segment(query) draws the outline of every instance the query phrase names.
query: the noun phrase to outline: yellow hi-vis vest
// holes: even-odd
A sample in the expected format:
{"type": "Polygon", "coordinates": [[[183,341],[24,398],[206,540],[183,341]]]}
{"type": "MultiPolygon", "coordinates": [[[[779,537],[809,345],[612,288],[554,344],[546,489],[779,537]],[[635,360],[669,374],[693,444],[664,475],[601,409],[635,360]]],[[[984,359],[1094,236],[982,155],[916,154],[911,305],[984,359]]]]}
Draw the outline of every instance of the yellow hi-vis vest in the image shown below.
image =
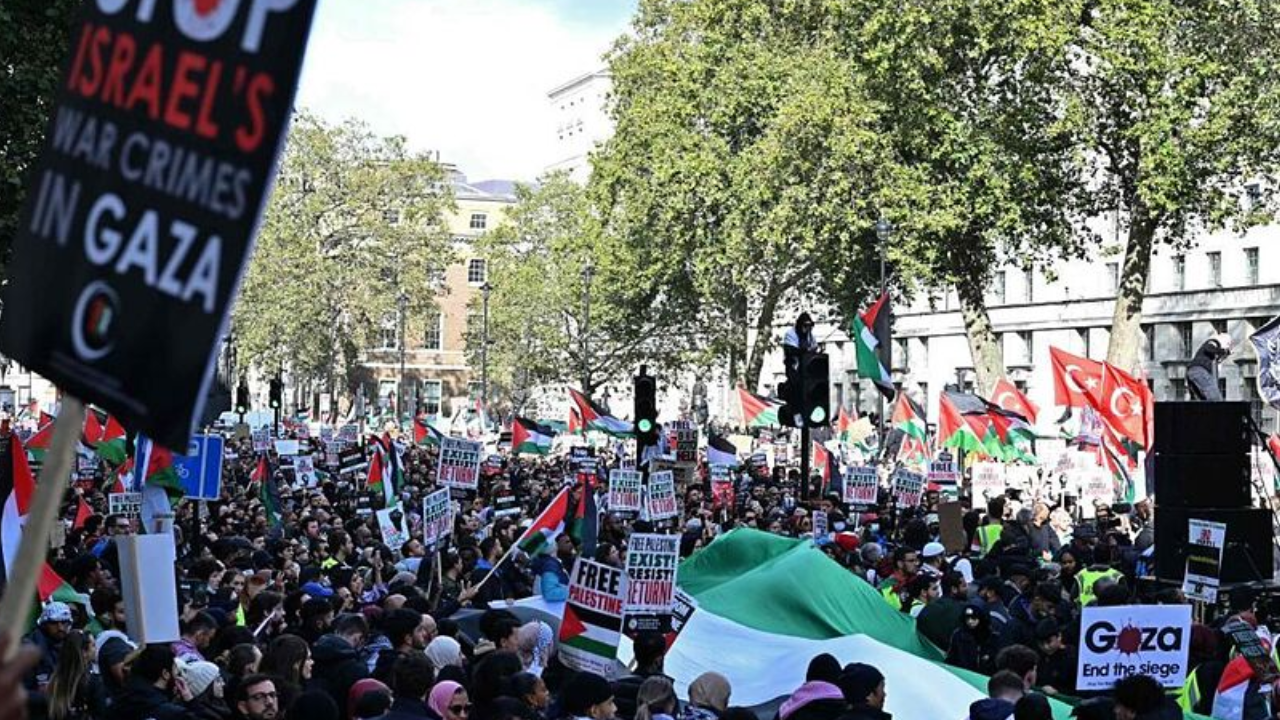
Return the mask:
{"type": "Polygon", "coordinates": [[[1117,570],[1111,567],[1104,571],[1091,570],[1086,568],[1078,573],[1077,578],[1080,591],[1078,600],[1080,607],[1085,607],[1096,599],[1093,590],[1095,583],[1104,578],[1112,578],[1118,581],[1123,575],[1117,570]]]}
{"type": "Polygon", "coordinates": [[[977,536],[979,544],[979,557],[986,557],[999,539],[1003,530],[1003,525],[999,524],[989,524],[978,527],[977,531],[977,536]]]}

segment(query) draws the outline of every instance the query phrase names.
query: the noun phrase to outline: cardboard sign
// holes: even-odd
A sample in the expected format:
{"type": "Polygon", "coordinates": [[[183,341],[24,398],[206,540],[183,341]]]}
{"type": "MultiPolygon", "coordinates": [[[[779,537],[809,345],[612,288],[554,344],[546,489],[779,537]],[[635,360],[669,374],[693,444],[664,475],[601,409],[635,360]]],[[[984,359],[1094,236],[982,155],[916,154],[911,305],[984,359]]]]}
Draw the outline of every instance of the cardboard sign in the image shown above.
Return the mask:
{"type": "Polygon", "coordinates": [[[109,493],[108,498],[108,508],[110,514],[119,514],[131,518],[136,518],[140,517],[143,498],[143,492],[124,492],[122,493],[109,493]]]}
{"type": "Polygon", "coordinates": [[[300,444],[298,440],[284,439],[274,441],[274,447],[277,455],[282,456],[295,456],[299,454],[300,450],[300,444]]]}
{"type": "Polygon", "coordinates": [[[1004,494],[1006,488],[1005,467],[1002,463],[992,462],[977,462],[972,467],[972,496],[976,501],[980,500],[984,502],[1004,494]]]}
{"type": "Polygon", "coordinates": [[[673,637],[668,642],[669,648],[674,640],[696,611],[698,606],[696,599],[681,589],[677,588],[674,595],[670,625],[673,637]]]}
{"type": "Polygon", "coordinates": [[[70,58],[40,157],[31,171],[27,198],[17,226],[0,330],[2,352],[80,399],[102,406],[128,426],[148,434],[173,451],[184,451],[196,420],[202,416],[215,351],[255,235],[289,117],[316,1],[276,2],[260,1],[214,3],[83,2],[70,39],[70,58]]]}
{"type": "Polygon", "coordinates": [[[641,508],[642,482],[642,473],[632,470],[615,469],[610,472],[608,502],[609,511],[622,512],[639,512],[641,508]]]}
{"type": "Polygon", "coordinates": [[[453,528],[452,506],[449,489],[445,488],[431,493],[424,497],[422,513],[423,543],[429,546],[437,544],[443,539],[451,536],[453,528]]]}
{"type": "Polygon", "coordinates": [[[678,505],[675,492],[674,477],[672,471],[659,471],[650,474],[648,487],[645,496],[645,509],[648,519],[655,521],[676,517],[679,513],[678,505]]]}
{"type": "Polygon", "coordinates": [[[376,511],[376,515],[384,543],[394,551],[398,551],[409,538],[405,525],[405,519],[401,510],[397,508],[386,508],[376,511]],[[398,516],[399,522],[395,522],[398,516]]]}
{"type": "Polygon", "coordinates": [[[698,430],[693,424],[685,422],[676,427],[676,463],[697,463],[698,430]]]}
{"type": "Polygon", "coordinates": [[[560,657],[566,666],[580,672],[592,672],[611,680],[616,677],[619,666],[616,655],[621,636],[623,607],[625,600],[624,573],[622,569],[598,563],[578,557],[570,579],[569,591],[559,632],[560,657]]]}
{"type": "Polygon", "coordinates": [[[628,615],[645,613],[660,614],[670,614],[674,599],[677,567],[679,560],[680,535],[644,534],[632,534],[629,542],[625,564],[627,588],[624,612],[628,615]]]}
{"type": "Polygon", "coordinates": [[[437,474],[437,484],[442,487],[473,491],[478,489],[482,446],[481,442],[449,437],[442,438],[437,474]]]}
{"type": "Polygon", "coordinates": [[[844,476],[843,501],[846,505],[867,507],[876,505],[877,501],[879,481],[877,471],[874,466],[853,466],[844,476]]]}
{"type": "Polygon", "coordinates": [[[363,449],[357,446],[345,448],[338,452],[337,457],[338,471],[340,475],[351,474],[364,471],[368,466],[368,462],[363,449]]]}
{"type": "Polygon", "coordinates": [[[340,427],[338,435],[338,439],[345,444],[352,444],[356,443],[359,435],[359,430],[357,425],[348,423],[340,427]]]}
{"type": "Polygon", "coordinates": [[[925,476],[919,473],[913,472],[904,468],[900,468],[893,474],[893,494],[898,507],[903,508],[918,506],[922,497],[925,481],[925,476]]]}
{"type": "Polygon", "coordinates": [[[828,517],[826,511],[814,510],[812,520],[812,531],[814,539],[825,537],[829,534],[828,517]]]}
{"type": "Polygon", "coordinates": [[[936,459],[929,464],[928,482],[939,486],[941,492],[953,496],[958,494],[960,475],[955,460],[936,459]]]}
{"type": "Polygon", "coordinates": [[[192,499],[219,500],[222,478],[222,463],[224,448],[224,439],[219,435],[197,435],[190,440],[186,454],[173,456],[174,468],[179,480],[183,485],[186,497],[192,499]]]}
{"type": "Polygon", "coordinates": [[[1226,622],[1222,629],[1241,656],[1245,658],[1254,671],[1256,677],[1260,683],[1270,683],[1280,676],[1273,658],[1267,647],[1263,645],[1259,632],[1239,618],[1234,618],[1226,622]]]}
{"type": "Polygon", "coordinates": [[[964,509],[960,502],[941,502],[938,507],[940,541],[948,553],[959,553],[967,549],[966,533],[963,524],[964,509]]]}
{"type": "Polygon", "coordinates": [[[271,440],[268,428],[263,427],[252,430],[252,439],[253,449],[255,453],[263,453],[268,452],[271,448],[271,440]]]}
{"type": "Polygon", "coordinates": [[[1222,557],[1225,544],[1226,524],[1191,518],[1189,524],[1186,571],[1182,588],[1186,597],[1210,603],[1216,603],[1219,589],[1222,557]]]}
{"type": "Polygon", "coordinates": [[[1110,505],[1114,502],[1115,489],[1113,480],[1108,471],[1102,468],[1096,467],[1091,469],[1076,472],[1080,478],[1081,486],[1081,492],[1080,497],[1083,510],[1087,517],[1093,517],[1095,504],[1100,503],[1110,505]]]}
{"type": "Polygon", "coordinates": [[[305,487],[310,488],[315,487],[318,482],[315,469],[313,456],[309,455],[300,455],[295,458],[294,465],[295,476],[298,482],[305,487]]]}
{"type": "Polygon", "coordinates": [[[734,499],[734,487],[732,473],[732,468],[724,465],[711,465],[709,468],[711,495],[714,507],[719,508],[732,506],[734,499]]]}
{"type": "Polygon", "coordinates": [[[174,571],[176,563],[176,552],[173,535],[167,533],[119,536],[115,540],[119,552],[120,584],[130,638],[142,644],[175,642],[179,639],[178,599],[174,571]]]}
{"type": "Polygon", "coordinates": [[[1085,691],[1108,690],[1120,679],[1137,674],[1150,675],[1164,687],[1181,687],[1185,681],[1190,643],[1191,605],[1128,605],[1112,607],[1089,606],[1083,609],[1079,641],[1078,688],[1085,691]]]}

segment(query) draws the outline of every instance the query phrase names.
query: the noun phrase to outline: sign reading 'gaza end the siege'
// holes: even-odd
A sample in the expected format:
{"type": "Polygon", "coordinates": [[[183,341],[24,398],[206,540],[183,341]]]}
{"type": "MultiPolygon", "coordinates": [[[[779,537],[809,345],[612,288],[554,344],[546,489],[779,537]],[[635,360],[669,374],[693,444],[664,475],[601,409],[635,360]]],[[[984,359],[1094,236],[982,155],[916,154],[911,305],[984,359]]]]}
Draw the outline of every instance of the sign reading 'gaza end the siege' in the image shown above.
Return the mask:
{"type": "Polygon", "coordinates": [[[40,158],[32,170],[5,292],[0,350],[74,395],[93,402],[172,449],[184,452],[194,421],[201,416],[216,345],[248,257],[291,110],[316,0],[86,0],[73,30],[68,63],[40,158]]]}

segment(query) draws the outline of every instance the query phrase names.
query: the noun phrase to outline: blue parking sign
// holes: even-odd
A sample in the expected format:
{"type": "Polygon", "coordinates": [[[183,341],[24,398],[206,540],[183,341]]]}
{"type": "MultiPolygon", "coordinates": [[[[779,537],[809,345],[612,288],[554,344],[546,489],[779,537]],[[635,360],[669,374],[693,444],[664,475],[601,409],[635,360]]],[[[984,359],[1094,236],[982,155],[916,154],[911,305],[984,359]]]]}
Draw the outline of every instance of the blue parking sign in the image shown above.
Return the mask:
{"type": "Polygon", "coordinates": [[[220,495],[224,441],[220,435],[195,435],[189,441],[187,455],[173,455],[175,471],[185,490],[186,497],[194,499],[217,500],[220,495]]]}

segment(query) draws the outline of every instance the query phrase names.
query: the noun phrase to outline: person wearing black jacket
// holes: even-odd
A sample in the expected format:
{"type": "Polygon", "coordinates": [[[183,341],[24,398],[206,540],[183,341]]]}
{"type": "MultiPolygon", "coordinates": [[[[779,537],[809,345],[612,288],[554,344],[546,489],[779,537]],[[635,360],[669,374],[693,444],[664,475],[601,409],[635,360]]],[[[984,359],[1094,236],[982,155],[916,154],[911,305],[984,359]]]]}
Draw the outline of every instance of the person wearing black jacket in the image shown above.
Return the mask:
{"type": "Polygon", "coordinates": [[[312,658],[314,662],[312,677],[317,687],[328,693],[339,707],[346,707],[347,697],[351,687],[359,680],[369,677],[367,663],[359,657],[359,649],[368,630],[368,626],[364,618],[358,615],[343,615],[334,623],[334,632],[320,638],[313,647],[312,658]]]}
{"type": "Polygon", "coordinates": [[[109,720],[136,720],[143,717],[152,720],[195,720],[195,716],[185,704],[191,700],[190,693],[185,684],[178,676],[174,652],[168,644],[156,644],[145,647],[134,661],[123,691],[112,705],[108,715],[109,720]],[[175,700],[175,695],[181,698],[181,702],[175,700]]]}
{"type": "Polygon", "coordinates": [[[989,675],[994,668],[994,658],[999,647],[996,634],[992,632],[990,616],[985,608],[977,604],[969,604],[963,609],[960,627],[955,630],[950,640],[945,662],[950,665],[989,675]]]}
{"type": "Polygon", "coordinates": [[[667,648],[664,636],[657,631],[643,631],[637,634],[633,644],[636,667],[635,671],[614,681],[613,686],[614,700],[617,708],[616,715],[621,720],[633,720],[637,705],[637,696],[640,686],[647,677],[663,676],[663,663],[667,648]]]}
{"type": "Polygon", "coordinates": [[[391,708],[382,720],[440,720],[438,716],[427,704],[427,699],[435,680],[435,674],[431,664],[424,655],[410,653],[398,658],[393,668],[395,695],[391,708]]]}
{"type": "Polygon", "coordinates": [[[850,707],[848,711],[840,716],[840,720],[891,720],[892,716],[883,710],[887,695],[884,676],[877,668],[863,663],[852,663],[845,667],[839,679],[838,685],[850,707]]]}

